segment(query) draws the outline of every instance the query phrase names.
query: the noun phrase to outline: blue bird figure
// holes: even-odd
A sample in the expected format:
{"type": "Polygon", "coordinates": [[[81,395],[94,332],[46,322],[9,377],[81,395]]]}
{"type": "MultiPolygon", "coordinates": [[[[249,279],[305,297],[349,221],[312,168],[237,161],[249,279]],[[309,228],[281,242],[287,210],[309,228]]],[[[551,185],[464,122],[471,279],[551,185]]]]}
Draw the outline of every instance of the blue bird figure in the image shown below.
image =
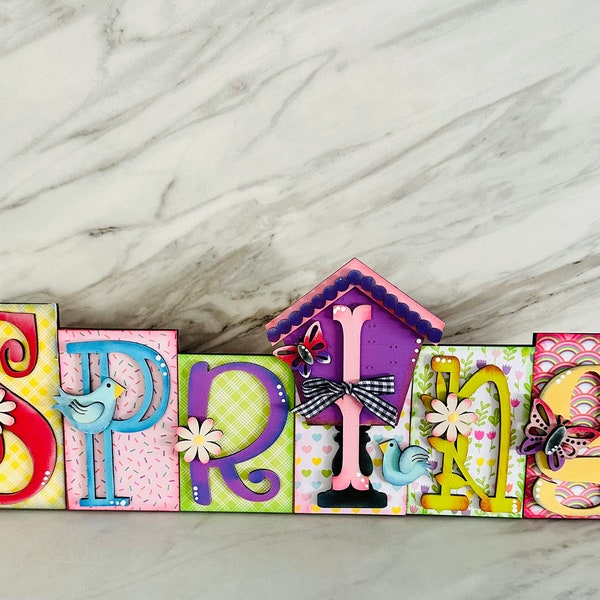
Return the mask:
{"type": "Polygon", "coordinates": [[[429,454],[422,448],[418,446],[409,446],[402,451],[397,440],[392,439],[381,443],[379,445],[383,452],[383,465],[382,463],[383,476],[385,480],[395,486],[404,486],[409,484],[421,476],[430,471],[429,454]]]}
{"type": "Polygon", "coordinates": [[[87,434],[95,434],[104,431],[110,424],[113,418],[116,407],[116,400],[126,389],[111,378],[104,378],[97,389],[86,395],[76,395],[68,394],[59,388],[59,396],[54,396],[56,403],[53,407],[61,412],[75,428],[87,434]]]}

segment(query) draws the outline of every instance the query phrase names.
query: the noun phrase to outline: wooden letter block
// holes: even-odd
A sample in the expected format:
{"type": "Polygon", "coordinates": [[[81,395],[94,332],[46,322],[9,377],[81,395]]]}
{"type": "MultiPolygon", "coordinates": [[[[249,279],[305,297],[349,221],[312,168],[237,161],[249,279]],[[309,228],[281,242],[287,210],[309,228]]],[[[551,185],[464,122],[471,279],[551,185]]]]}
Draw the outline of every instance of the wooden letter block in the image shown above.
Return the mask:
{"type": "Polygon", "coordinates": [[[55,408],[64,415],[68,509],[98,509],[152,511],[177,511],[179,507],[179,483],[178,458],[176,450],[178,418],[177,393],[177,331],[133,331],[60,329],[59,336],[61,375],[61,389],[55,408]]]}
{"type": "Polygon", "coordinates": [[[530,420],[525,431],[526,438],[520,449],[527,455],[527,477],[525,501],[525,516],[531,518],[600,518],[600,512],[600,361],[600,334],[556,334],[544,333],[535,335],[535,355],[533,377],[533,399],[530,420]]]}
{"type": "Polygon", "coordinates": [[[411,443],[426,449],[431,453],[431,472],[410,485],[408,497],[408,512],[414,514],[441,514],[471,516],[522,517],[525,468],[525,457],[518,453],[517,447],[523,440],[523,431],[529,412],[531,389],[532,347],[441,346],[423,348],[413,380],[413,399],[411,425],[411,443]]]}
{"type": "Polygon", "coordinates": [[[294,393],[292,373],[286,364],[273,356],[180,355],[180,420],[178,449],[181,453],[181,511],[291,513],[293,506],[293,445],[294,427],[293,416],[289,412],[294,393]]]}
{"type": "Polygon", "coordinates": [[[444,323],[412,299],[357,259],[353,259],[267,324],[267,337],[272,344],[283,343],[273,354],[292,367],[300,403],[293,410],[303,417],[298,428],[300,453],[297,457],[297,480],[296,511],[403,514],[405,491],[394,492],[390,486],[404,487],[425,472],[428,455],[421,448],[401,446],[405,437],[400,419],[403,412],[408,415],[405,402],[418,356],[425,337],[435,343],[441,338],[444,323]],[[381,428],[386,428],[387,445],[379,444],[381,428]],[[306,437],[301,429],[315,427],[306,437]]]}
{"type": "Polygon", "coordinates": [[[59,382],[57,343],[57,309],[55,304],[0,304],[0,507],[59,509],[65,508],[62,422],[60,416],[52,409],[59,382]]]}

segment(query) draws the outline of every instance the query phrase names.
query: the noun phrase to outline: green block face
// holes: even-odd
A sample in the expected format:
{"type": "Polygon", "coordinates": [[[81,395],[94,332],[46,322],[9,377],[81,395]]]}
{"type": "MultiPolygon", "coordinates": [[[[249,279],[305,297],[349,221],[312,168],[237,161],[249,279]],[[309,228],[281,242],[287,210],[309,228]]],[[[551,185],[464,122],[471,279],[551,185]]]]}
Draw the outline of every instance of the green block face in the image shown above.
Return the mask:
{"type": "Polygon", "coordinates": [[[293,512],[294,470],[294,422],[289,410],[294,398],[294,384],[291,370],[287,364],[273,356],[204,355],[179,355],[179,405],[180,423],[187,431],[180,429],[180,511],[287,513],[293,512]],[[194,452],[200,446],[205,447],[194,452]]]}

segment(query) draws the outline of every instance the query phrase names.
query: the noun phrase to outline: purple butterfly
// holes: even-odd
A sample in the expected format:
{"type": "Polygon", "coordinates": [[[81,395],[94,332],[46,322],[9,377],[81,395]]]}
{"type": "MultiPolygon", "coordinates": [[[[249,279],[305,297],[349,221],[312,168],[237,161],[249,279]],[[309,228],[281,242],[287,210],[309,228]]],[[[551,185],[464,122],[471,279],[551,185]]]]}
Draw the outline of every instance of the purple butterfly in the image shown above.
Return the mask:
{"type": "Polygon", "coordinates": [[[284,346],[274,351],[274,355],[283,360],[290,365],[292,369],[299,372],[302,377],[306,378],[310,376],[312,366],[315,362],[326,364],[331,363],[331,357],[327,351],[327,345],[322,333],[320,324],[317,320],[308,329],[303,339],[296,345],[292,345],[284,346]]]}
{"type": "Polygon", "coordinates": [[[545,453],[551,470],[556,471],[562,467],[566,459],[575,457],[579,450],[583,449],[600,436],[600,431],[591,427],[574,425],[560,415],[555,415],[547,404],[539,398],[534,398],[529,421],[525,428],[525,439],[518,450],[521,455],[533,455],[541,451],[545,453]]]}

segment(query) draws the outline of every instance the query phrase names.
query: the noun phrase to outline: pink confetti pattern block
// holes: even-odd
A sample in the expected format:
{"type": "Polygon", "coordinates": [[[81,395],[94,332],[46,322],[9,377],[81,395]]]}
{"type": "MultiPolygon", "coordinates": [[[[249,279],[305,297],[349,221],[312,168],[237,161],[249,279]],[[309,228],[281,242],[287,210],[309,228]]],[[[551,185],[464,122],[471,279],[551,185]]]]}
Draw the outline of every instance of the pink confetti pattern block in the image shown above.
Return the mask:
{"type": "MultiPolygon", "coordinates": [[[[67,354],[66,345],[72,342],[107,340],[135,342],[156,350],[164,359],[170,378],[170,393],[165,414],[153,427],[134,433],[112,432],[115,495],[131,498],[128,506],[105,507],[116,510],[149,511],[179,511],[179,474],[178,455],[174,447],[178,440],[177,357],[177,332],[169,330],[161,331],[138,331],[62,329],[58,333],[60,360],[61,387],[66,393],[81,394],[83,389],[80,354],[67,354]]],[[[80,500],[88,495],[85,434],[74,427],[64,418],[66,488],[68,509],[96,510],[100,507],[81,507],[80,500]]],[[[127,389],[117,400],[114,419],[125,419],[140,409],[144,393],[144,383],[139,365],[126,354],[111,353],[108,360],[110,377],[127,389]]],[[[106,485],[102,436],[111,434],[107,431],[94,435],[94,457],[97,496],[104,495],[106,485]]],[[[90,356],[91,389],[96,389],[100,383],[100,370],[98,357],[90,356]]],[[[150,365],[155,388],[152,404],[148,412],[154,411],[156,398],[162,390],[162,378],[158,369],[150,365]]]]}

